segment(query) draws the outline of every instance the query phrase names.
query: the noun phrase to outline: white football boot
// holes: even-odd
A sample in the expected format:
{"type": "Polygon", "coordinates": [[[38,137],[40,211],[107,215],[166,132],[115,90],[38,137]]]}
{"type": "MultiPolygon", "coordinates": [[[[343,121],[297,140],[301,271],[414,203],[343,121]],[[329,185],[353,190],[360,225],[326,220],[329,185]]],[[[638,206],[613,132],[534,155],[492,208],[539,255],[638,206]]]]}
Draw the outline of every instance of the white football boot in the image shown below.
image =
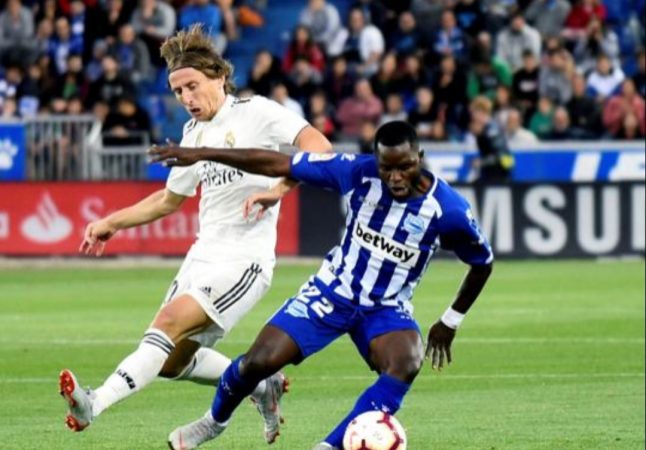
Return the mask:
{"type": "Polygon", "coordinates": [[[280,434],[280,424],[284,422],[281,415],[280,402],[283,395],[288,392],[289,386],[289,381],[282,372],[278,372],[266,380],[266,388],[265,393],[261,396],[251,398],[255,404],[264,421],[264,436],[267,443],[270,444],[274,443],[280,434]]]}
{"type": "Polygon", "coordinates": [[[202,444],[219,436],[226,428],[226,426],[217,424],[211,415],[211,411],[208,411],[203,417],[186,425],[177,428],[168,436],[168,444],[171,450],[189,450],[194,449],[202,444]]]}
{"type": "Polygon", "coordinates": [[[59,390],[60,394],[67,403],[70,409],[65,421],[66,426],[71,430],[75,432],[81,432],[90,425],[93,419],[92,408],[92,403],[94,395],[93,391],[81,388],[74,374],[70,370],[66,369],[59,374],[59,390]]]}
{"type": "Polygon", "coordinates": [[[330,444],[324,443],[320,443],[313,448],[313,450],[339,450],[338,448],[334,447],[333,448],[330,444]]]}

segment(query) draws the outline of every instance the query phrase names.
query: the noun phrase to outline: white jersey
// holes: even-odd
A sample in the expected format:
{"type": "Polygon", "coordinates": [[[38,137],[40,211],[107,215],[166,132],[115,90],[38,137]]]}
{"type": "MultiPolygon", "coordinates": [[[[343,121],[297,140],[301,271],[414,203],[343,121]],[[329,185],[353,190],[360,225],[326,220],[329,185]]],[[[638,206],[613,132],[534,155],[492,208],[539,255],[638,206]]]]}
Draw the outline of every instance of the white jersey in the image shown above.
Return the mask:
{"type": "MultiPolygon", "coordinates": [[[[198,185],[201,185],[201,198],[199,208],[199,234],[191,252],[193,256],[205,260],[220,259],[225,255],[232,258],[252,256],[262,260],[271,260],[275,259],[276,230],[279,208],[271,208],[260,221],[244,219],[242,213],[243,203],[251,194],[269,190],[277,181],[267,177],[249,174],[222,164],[208,161],[201,161],[189,167],[174,167],[171,171],[166,184],[167,189],[182,196],[196,196],[198,185]]],[[[211,121],[199,122],[193,119],[185,125],[181,146],[189,147],[242,148],[262,148],[278,150],[280,144],[293,144],[300,131],[308,125],[307,121],[273,101],[261,96],[241,99],[228,95],[222,107],[211,121]]]]}

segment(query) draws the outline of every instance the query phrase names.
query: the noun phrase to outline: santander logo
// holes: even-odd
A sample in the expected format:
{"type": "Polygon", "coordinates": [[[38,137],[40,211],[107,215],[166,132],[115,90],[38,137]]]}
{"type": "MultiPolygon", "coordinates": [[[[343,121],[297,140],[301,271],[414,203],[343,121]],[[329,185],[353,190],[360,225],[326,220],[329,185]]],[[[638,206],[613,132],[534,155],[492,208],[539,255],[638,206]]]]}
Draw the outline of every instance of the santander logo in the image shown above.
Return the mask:
{"type": "Polygon", "coordinates": [[[71,221],[60,213],[50,194],[46,192],[37,206],[35,213],[25,218],[21,224],[21,231],[24,237],[29,240],[37,243],[46,244],[56,243],[65,239],[72,233],[73,226],[71,221]]]}

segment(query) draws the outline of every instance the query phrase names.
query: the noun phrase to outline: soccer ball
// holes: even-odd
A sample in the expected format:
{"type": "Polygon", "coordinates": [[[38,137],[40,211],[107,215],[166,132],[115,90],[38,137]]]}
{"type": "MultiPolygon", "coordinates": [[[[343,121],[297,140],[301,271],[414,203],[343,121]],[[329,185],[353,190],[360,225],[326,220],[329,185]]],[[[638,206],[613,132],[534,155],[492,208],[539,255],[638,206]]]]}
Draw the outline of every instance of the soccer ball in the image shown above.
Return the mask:
{"type": "Polygon", "coordinates": [[[357,416],[348,426],[344,435],[343,446],[344,450],[405,450],[407,441],[404,429],[400,423],[395,417],[383,412],[377,411],[371,411],[357,416]]]}

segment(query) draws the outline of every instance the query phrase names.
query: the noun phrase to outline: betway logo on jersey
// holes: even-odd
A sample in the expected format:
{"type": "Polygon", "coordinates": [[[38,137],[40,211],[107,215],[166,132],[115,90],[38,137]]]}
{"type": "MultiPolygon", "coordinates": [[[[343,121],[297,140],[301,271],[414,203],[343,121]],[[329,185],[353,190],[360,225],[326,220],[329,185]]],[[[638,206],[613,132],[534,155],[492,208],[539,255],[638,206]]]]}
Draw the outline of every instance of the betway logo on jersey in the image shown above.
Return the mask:
{"type": "Polygon", "coordinates": [[[419,250],[405,245],[394,240],[361,224],[357,221],[353,231],[353,237],[357,243],[371,252],[376,255],[402,265],[408,268],[412,268],[417,262],[420,254],[419,250]]]}

